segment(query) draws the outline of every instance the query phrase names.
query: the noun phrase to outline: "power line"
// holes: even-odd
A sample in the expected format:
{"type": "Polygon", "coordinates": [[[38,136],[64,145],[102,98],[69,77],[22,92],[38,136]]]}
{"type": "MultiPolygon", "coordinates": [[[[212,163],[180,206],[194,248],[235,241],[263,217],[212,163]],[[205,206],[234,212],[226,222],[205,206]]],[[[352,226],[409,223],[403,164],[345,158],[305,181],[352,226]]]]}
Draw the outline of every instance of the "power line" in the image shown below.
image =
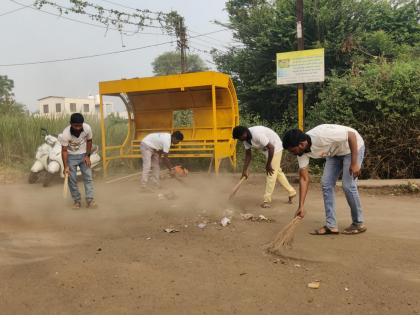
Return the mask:
{"type": "MultiPolygon", "coordinates": [[[[0,64],[0,68],[1,67],[24,66],[29,65],[43,64],[61,62],[67,61],[71,61],[83,59],[87,59],[91,58],[104,56],[117,54],[134,51],[154,47],[160,46],[168,44],[172,44],[176,41],[168,41],[166,42],[139,47],[123,50],[113,51],[105,53],[95,54],[83,56],[74,57],[58,59],[39,61],[35,61],[19,63],[7,64],[0,64]]],[[[224,30],[219,30],[207,33],[193,36],[193,38],[198,37],[204,36],[210,34],[218,33],[226,30],[222,29],[224,30]]]]}
{"type": "MultiPolygon", "coordinates": [[[[206,54],[213,58],[213,56],[210,52],[203,50],[200,49],[190,45],[190,47],[189,48],[196,52],[197,52],[201,53],[206,54]]],[[[206,62],[217,66],[217,64],[215,62],[208,59],[205,59],[206,62]]]]}
{"type": "Polygon", "coordinates": [[[196,40],[198,40],[203,43],[205,43],[202,45],[205,45],[209,47],[216,48],[220,47],[224,49],[228,48],[229,47],[222,45],[224,44],[215,44],[207,41],[201,38],[196,38],[196,40]]]}
{"type": "Polygon", "coordinates": [[[169,41],[167,42],[166,42],[155,44],[140,47],[123,50],[114,51],[105,53],[89,55],[76,57],[67,58],[50,60],[29,62],[10,64],[0,64],[0,68],[1,67],[22,66],[40,64],[52,63],[77,60],[104,56],[118,54],[133,51],[149,48],[168,44],[174,43],[174,41],[169,41]]]}
{"type": "Polygon", "coordinates": [[[28,7],[30,7],[30,5],[26,5],[28,6],[24,6],[10,11],[2,13],[1,15],[0,13],[0,17],[10,14],[11,14],[18,11],[25,9],[28,7]]]}
{"type": "MultiPolygon", "coordinates": [[[[157,21],[161,22],[163,21],[161,17],[166,15],[162,12],[155,12],[145,9],[135,9],[137,13],[132,13],[132,14],[124,12],[120,12],[116,10],[105,8],[101,6],[87,2],[85,8],[93,8],[100,11],[105,12],[109,12],[110,15],[114,14],[118,16],[118,19],[114,19],[115,18],[108,17],[109,21],[117,23],[121,22],[127,24],[132,24],[137,26],[138,23],[128,21],[128,19],[123,21],[124,20],[119,20],[120,16],[125,16],[128,18],[132,17],[137,18],[144,22],[144,20],[157,21]],[[157,17],[139,16],[139,13],[157,15],[157,17]]],[[[80,10],[71,7],[67,7],[63,6],[51,1],[44,1],[49,5],[53,6],[60,10],[60,12],[65,12],[82,13],[78,11],[80,10]]],[[[98,14],[91,13],[84,10],[81,12],[91,18],[97,18],[98,14]]],[[[40,8],[45,4],[40,4],[39,8],[40,8]]]]}
{"type": "MultiPolygon", "coordinates": [[[[227,43],[224,41],[222,41],[216,38],[209,36],[205,36],[205,37],[214,41],[218,43],[229,44],[231,43],[227,43]]],[[[190,30],[191,32],[196,34],[200,34],[200,33],[196,31],[190,30]]]]}
{"type": "MultiPolygon", "coordinates": [[[[83,21],[65,16],[63,15],[57,14],[33,7],[30,5],[26,5],[14,0],[9,0],[12,2],[21,6],[29,8],[38,12],[42,12],[42,13],[54,16],[68,20],[82,24],[91,26],[104,29],[115,30],[120,32],[121,31],[117,28],[109,27],[92,23],[83,21]]],[[[163,27],[156,26],[152,25],[145,25],[141,27],[150,28],[162,29],[163,27]]],[[[132,31],[126,31],[122,30],[121,32],[125,33],[129,32],[134,34],[138,33],[143,34],[148,34],[146,33],[144,33],[132,31]]],[[[157,35],[157,33],[148,33],[152,34],[157,35]]]]}
{"type": "MultiPolygon", "coordinates": [[[[106,3],[107,3],[124,8],[137,11],[143,11],[143,10],[132,7],[125,5],[117,3],[112,1],[106,0],[99,0],[106,3]]],[[[161,13],[157,12],[147,10],[147,12],[149,12],[155,14],[159,14],[161,13]]]]}
{"type": "MultiPolygon", "coordinates": [[[[192,41],[193,40],[190,40],[191,43],[195,45],[197,45],[208,51],[213,49],[219,51],[226,51],[228,49],[227,47],[221,48],[216,47],[201,43],[196,40],[192,41]]],[[[194,39],[193,37],[190,37],[190,39],[194,39]]]]}
{"type": "MultiPolygon", "coordinates": [[[[189,41],[196,45],[198,45],[205,48],[206,49],[215,49],[215,47],[210,46],[197,41],[189,41]]],[[[192,39],[191,36],[190,39],[192,39]]]]}
{"type": "MultiPolygon", "coordinates": [[[[240,48],[241,44],[243,47],[243,45],[241,42],[237,41],[231,41],[229,42],[218,40],[216,38],[209,36],[203,36],[205,37],[203,38],[198,39],[201,40],[199,41],[208,44],[210,44],[206,46],[212,45],[212,47],[214,47],[219,46],[224,48],[225,49],[230,49],[231,47],[240,48]],[[216,45],[215,43],[205,40],[204,38],[211,39],[218,42],[216,45]]],[[[198,32],[190,30],[193,33],[199,34],[198,32]]]]}
{"type": "Polygon", "coordinates": [[[209,51],[200,49],[196,47],[190,45],[189,48],[193,50],[194,51],[206,54],[211,55],[211,53],[209,51]]]}

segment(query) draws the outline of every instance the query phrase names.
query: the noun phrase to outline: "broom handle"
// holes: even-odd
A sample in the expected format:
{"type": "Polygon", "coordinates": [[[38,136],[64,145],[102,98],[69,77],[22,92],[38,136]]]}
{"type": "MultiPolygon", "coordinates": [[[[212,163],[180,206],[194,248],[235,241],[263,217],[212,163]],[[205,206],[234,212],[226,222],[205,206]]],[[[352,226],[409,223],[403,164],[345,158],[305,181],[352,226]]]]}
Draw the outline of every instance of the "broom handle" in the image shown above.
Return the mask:
{"type": "Polygon", "coordinates": [[[68,174],[66,173],[64,177],[63,190],[63,198],[66,199],[68,194],[68,174]]]}
{"type": "Polygon", "coordinates": [[[240,181],[236,184],[231,193],[229,196],[229,199],[232,199],[239,189],[242,184],[246,179],[246,177],[241,177],[240,181]]]}
{"type": "Polygon", "coordinates": [[[109,184],[121,181],[138,175],[142,173],[143,172],[139,172],[132,174],[121,177],[107,181],[107,182],[104,183],[109,184]]]}

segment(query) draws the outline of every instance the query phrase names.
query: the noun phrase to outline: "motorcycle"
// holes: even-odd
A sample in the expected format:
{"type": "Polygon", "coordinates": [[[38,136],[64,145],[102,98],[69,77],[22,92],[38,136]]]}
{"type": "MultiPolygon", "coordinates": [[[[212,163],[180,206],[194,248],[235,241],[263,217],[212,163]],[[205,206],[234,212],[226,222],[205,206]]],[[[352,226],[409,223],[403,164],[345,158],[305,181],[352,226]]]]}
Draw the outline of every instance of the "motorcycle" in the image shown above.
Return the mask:
{"type": "MultiPolygon", "coordinates": [[[[38,180],[39,176],[42,172],[45,173],[43,181],[43,186],[45,187],[49,186],[51,182],[58,173],[61,178],[65,178],[63,173],[64,167],[61,152],[62,149],[61,144],[58,139],[61,136],[49,135],[46,129],[43,128],[42,131],[45,136],[45,143],[38,147],[36,155],[36,160],[31,169],[31,172],[29,178],[29,183],[33,184],[38,180]]],[[[99,147],[93,144],[90,158],[92,171],[98,171],[100,167],[99,164],[101,160],[99,153],[98,155],[99,147]]],[[[77,175],[79,176],[82,174],[78,168],[77,175]]]]}
{"type": "Polygon", "coordinates": [[[30,184],[36,183],[42,173],[47,170],[48,166],[48,158],[51,151],[56,142],[58,141],[56,137],[48,134],[47,130],[41,127],[41,133],[44,137],[44,143],[38,147],[35,157],[35,161],[31,168],[28,180],[30,184]]]}

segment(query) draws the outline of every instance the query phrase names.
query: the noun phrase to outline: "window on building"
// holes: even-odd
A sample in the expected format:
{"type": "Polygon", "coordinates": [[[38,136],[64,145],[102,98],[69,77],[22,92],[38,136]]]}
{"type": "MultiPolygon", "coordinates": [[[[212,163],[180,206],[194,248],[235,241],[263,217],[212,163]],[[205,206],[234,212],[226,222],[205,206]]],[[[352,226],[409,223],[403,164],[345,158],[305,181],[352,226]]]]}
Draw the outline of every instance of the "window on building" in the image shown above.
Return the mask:
{"type": "Polygon", "coordinates": [[[89,112],[89,104],[83,104],[83,111],[85,112],[89,112]]]}
{"type": "Polygon", "coordinates": [[[70,103],[70,112],[74,113],[75,111],[76,113],[76,103],[70,103]]]}
{"type": "Polygon", "coordinates": [[[44,104],[43,107],[43,113],[45,114],[49,113],[49,108],[48,104],[44,104]]]}
{"type": "Polygon", "coordinates": [[[95,112],[98,113],[99,113],[100,109],[100,105],[99,104],[95,104],[95,112]]]}
{"type": "Polygon", "coordinates": [[[56,112],[59,113],[61,112],[61,103],[57,103],[55,104],[56,106],[56,112]]]}

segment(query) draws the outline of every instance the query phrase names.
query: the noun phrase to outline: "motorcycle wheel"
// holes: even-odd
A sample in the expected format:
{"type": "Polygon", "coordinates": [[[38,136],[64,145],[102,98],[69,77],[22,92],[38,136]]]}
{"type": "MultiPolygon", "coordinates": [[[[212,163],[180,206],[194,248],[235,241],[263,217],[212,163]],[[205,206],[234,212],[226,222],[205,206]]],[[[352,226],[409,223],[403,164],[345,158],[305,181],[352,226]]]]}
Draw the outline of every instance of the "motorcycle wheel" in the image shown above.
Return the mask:
{"type": "Polygon", "coordinates": [[[28,179],[28,183],[31,184],[37,183],[35,182],[37,181],[39,177],[39,173],[34,172],[30,172],[28,179]]]}

